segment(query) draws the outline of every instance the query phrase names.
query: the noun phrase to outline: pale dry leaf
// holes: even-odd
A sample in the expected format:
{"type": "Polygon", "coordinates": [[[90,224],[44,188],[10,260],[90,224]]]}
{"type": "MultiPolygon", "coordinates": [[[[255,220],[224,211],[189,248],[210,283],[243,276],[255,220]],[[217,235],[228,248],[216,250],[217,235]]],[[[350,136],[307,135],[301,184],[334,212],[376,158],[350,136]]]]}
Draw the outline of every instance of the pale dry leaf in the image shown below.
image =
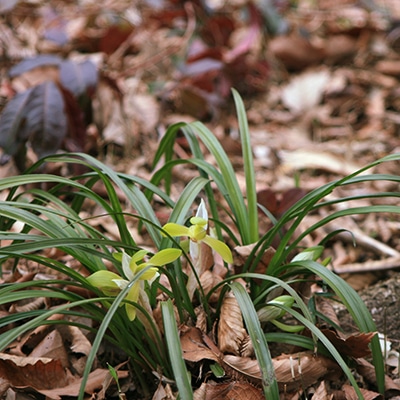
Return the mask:
{"type": "Polygon", "coordinates": [[[157,126],[160,118],[160,106],[154,97],[148,94],[138,94],[137,92],[129,90],[131,91],[126,92],[124,98],[124,110],[127,117],[131,119],[132,123],[133,133],[140,134],[147,134],[155,132],[157,126]]]}
{"type": "Polygon", "coordinates": [[[317,106],[321,101],[325,88],[329,81],[330,77],[330,72],[326,69],[319,70],[315,70],[307,71],[293,78],[282,91],[282,103],[292,112],[299,115],[317,106]]]}
{"type": "Polygon", "coordinates": [[[60,360],[63,367],[66,368],[69,366],[68,355],[64,345],[63,339],[61,335],[58,330],[55,329],[47,335],[32,351],[29,356],[39,358],[43,357],[52,359],[56,360],[60,360]]]}
{"type": "MultiPolygon", "coordinates": [[[[353,387],[349,385],[346,384],[342,386],[342,390],[344,391],[346,400],[358,400],[358,396],[353,387]]],[[[360,390],[362,394],[364,400],[372,400],[381,398],[381,397],[380,393],[379,393],[364,389],[365,388],[360,388],[360,390]]]]}
{"type": "Polygon", "coordinates": [[[232,292],[227,292],[224,297],[221,308],[220,317],[218,324],[218,346],[221,352],[226,353],[230,353],[236,355],[240,355],[242,346],[248,335],[244,326],[241,310],[232,292]]]}
{"type": "Polygon", "coordinates": [[[45,305],[46,299],[43,297],[39,297],[35,298],[31,298],[26,300],[22,300],[18,302],[13,303],[10,307],[9,310],[10,313],[18,313],[31,311],[40,309],[41,308],[45,305]]]}
{"type": "Polygon", "coordinates": [[[318,355],[305,352],[288,355],[285,354],[273,359],[273,363],[276,376],[278,383],[281,388],[286,388],[289,392],[295,390],[304,389],[308,387],[329,374],[329,378],[335,380],[341,375],[341,371],[337,364],[331,359],[318,355]]]}
{"type": "Polygon", "coordinates": [[[315,400],[325,400],[329,398],[328,395],[327,386],[325,381],[322,381],[318,386],[314,393],[313,392],[312,399],[315,400]]]}
{"type": "MultiPolygon", "coordinates": [[[[19,344],[19,348],[23,349],[23,353],[27,354],[38,345],[53,328],[51,324],[47,324],[36,327],[33,331],[26,334],[19,344]]],[[[54,314],[47,320],[52,321],[63,320],[65,316],[61,314],[54,314]]]]}
{"type": "Polygon", "coordinates": [[[153,395],[152,400],[176,400],[177,396],[173,393],[170,385],[168,384],[163,384],[160,380],[160,382],[156,390],[153,395]]]}
{"type": "Polygon", "coordinates": [[[223,359],[224,365],[225,370],[227,375],[236,380],[246,380],[255,383],[261,384],[261,374],[259,365],[257,360],[247,357],[242,357],[231,355],[225,355],[223,359]]]}
{"type": "Polygon", "coordinates": [[[361,168],[356,164],[338,156],[324,152],[320,150],[306,149],[300,149],[292,151],[280,150],[278,154],[281,160],[281,171],[286,174],[295,171],[305,169],[311,169],[315,170],[318,169],[342,175],[349,175],[359,169],[361,168]]]}
{"type": "Polygon", "coordinates": [[[38,67],[25,72],[23,74],[13,78],[12,82],[12,86],[16,92],[20,92],[32,87],[43,83],[48,80],[51,80],[55,82],[59,82],[59,70],[58,66],[52,65],[47,65],[38,67]]]}

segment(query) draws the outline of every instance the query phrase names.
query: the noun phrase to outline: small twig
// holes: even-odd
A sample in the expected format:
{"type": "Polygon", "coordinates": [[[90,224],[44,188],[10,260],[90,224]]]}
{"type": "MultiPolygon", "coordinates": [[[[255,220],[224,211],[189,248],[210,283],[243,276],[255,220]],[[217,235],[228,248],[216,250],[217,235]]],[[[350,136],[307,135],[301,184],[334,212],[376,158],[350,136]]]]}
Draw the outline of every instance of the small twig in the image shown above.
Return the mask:
{"type": "Polygon", "coordinates": [[[391,257],[381,260],[374,260],[368,261],[364,263],[356,263],[341,265],[333,268],[334,272],[340,274],[349,273],[353,273],[377,271],[389,270],[391,269],[400,268],[400,257],[391,257]]]}
{"type": "MultiPolygon", "coordinates": [[[[355,242],[356,244],[373,251],[390,257],[400,259],[400,253],[396,250],[389,246],[369,236],[360,230],[354,222],[354,225],[348,228],[349,232],[341,232],[337,235],[340,239],[349,243],[355,242]]],[[[324,228],[329,232],[337,230],[342,229],[335,225],[331,225],[324,228]]]]}

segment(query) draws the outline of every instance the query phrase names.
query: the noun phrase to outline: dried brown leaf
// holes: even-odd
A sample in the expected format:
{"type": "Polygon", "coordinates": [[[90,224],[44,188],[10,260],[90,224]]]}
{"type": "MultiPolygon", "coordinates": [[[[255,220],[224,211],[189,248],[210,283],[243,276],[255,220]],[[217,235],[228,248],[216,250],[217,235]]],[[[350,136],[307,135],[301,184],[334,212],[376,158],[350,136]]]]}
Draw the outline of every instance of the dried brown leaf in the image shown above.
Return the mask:
{"type": "Polygon", "coordinates": [[[346,338],[341,338],[335,331],[328,329],[323,329],[322,331],[324,334],[335,347],[339,352],[340,354],[356,358],[368,357],[371,353],[369,346],[369,344],[373,337],[375,336],[376,332],[362,333],[355,334],[350,336],[346,338]]]}
{"type": "MultiPolygon", "coordinates": [[[[65,387],[56,388],[49,390],[40,390],[39,392],[44,395],[50,400],[61,400],[62,397],[76,397],[78,396],[81,384],[81,378],[73,381],[65,387]]],[[[109,375],[109,371],[104,369],[97,369],[89,374],[89,377],[85,387],[85,393],[92,395],[95,392],[101,389],[105,380],[106,380],[109,375]]],[[[121,379],[128,377],[129,373],[128,371],[117,371],[118,378],[121,379]]]]}
{"type": "Polygon", "coordinates": [[[245,329],[240,308],[232,292],[227,292],[222,303],[220,315],[220,319],[218,325],[218,346],[221,352],[226,353],[230,353],[236,355],[240,355],[244,341],[245,341],[248,335],[245,329]]]}
{"type": "MultiPolygon", "coordinates": [[[[249,256],[250,256],[251,252],[255,246],[255,244],[249,244],[251,245],[238,246],[233,249],[235,274],[242,272],[243,266],[249,256]]],[[[275,248],[269,247],[264,253],[254,271],[256,273],[261,273],[261,274],[265,273],[272,258],[275,253],[275,248]]]]}
{"type": "Polygon", "coordinates": [[[328,318],[334,323],[339,326],[340,326],[340,322],[339,321],[335,310],[331,301],[328,299],[321,296],[316,296],[316,307],[319,312],[323,315],[328,318]]]}
{"type": "Polygon", "coordinates": [[[273,361],[276,377],[280,388],[284,389],[290,392],[294,390],[304,389],[308,387],[329,374],[329,379],[337,379],[341,375],[341,370],[335,362],[328,358],[310,353],[304,352],[290,355],[282,355],[273,359],[273,361]]]}
{"type": "MultiPolygon", "coordinates": [[[[364,359],[356,359],[356,368],[358,373],[363,376],[365,380],[371,383],[376,387],[376,377],[375,370],[374,366],[364,359]]],[[[400,395],[400,386],[393,381],[387,374],[385,377],[385,391],[388,395],[388,393],[394,394],[398,396],[400,395]]]]}
{"type": "Polygon", "coordinates": [[[59,329],[61,333],[65,343],[69,344],[70,356],[70,362],[73,369],[78,375],[82,375],[86,364],[87,358],[92,346],[90,342],[79,328],[72,326],[61,326],[57,329],[59,329]]]}
{"type": "Polygon", "coordinates": [[[219,357],[216,352],[212,350],[208,347],[204,341],[202,332],[198,328],[188,327],[181,327],[181,335],[180,337],[183,354],[183,358],[187,361],[197,362],[206,359],[217,361],[219,361],[219,357]]]}
{"type": "Polygon", "coordinates": [[[42,358],[42,357],[60,361],[63,367],[66,368],[69,366],[68,356],[67,351],[64,345],[63,339],[61,335],[57,330],[53,330],[36,346],[30,354],[30,357],[38,358],[42,358]]]}
{"type": "Polygon", "coordinates": [[[19,388],[28,387],[38,390],[47,389],[45,390],[66,386],[70,381],[71,377],[63,367],[60,360],[54,360],[49,358],[27,357],[12,356],[7,354],[1,353],[0,356],[0,376],[6,379],[10,382],[10,386],[19,388]]]}
{"type": "MultiPolygon", "coordinates": [[[[348,400],[357,400],[358,396],[355,391],[353,387],[345,384],[342,388],[345,394],[345,398],[348,400]]],[[[364,389],[365,388],[360,388],[360,390],[362,394],[364,400],[372,400],[377,399],[382,397],[379,393],[364,389]]]]}
{"type": "Polygon", "coordinates": [[[231,355],[226,355],[223,359],[224,364],[223,365],[227,375],[236,380],[248,381],[252,382],[256,384],[261,384],[261,374],[258,362],[258,360],[247,357],[242,357],[231,355]]]}
{"type": "Polygon", "coordinates": [[[234,382],[222,383],[203,383],[200,388],[195,391],[194,396],[194,400],[224,400],[228,399],[243,400],[262,400],[265,398],[261,390],[257,388],[246,382],[242,382],[232,381],[234,382]]]}
{"type": "MultiPolygon", "coordinates": [[[[19,344],[20,348],[24,354],[29,354],[46,336],[52,329],[52,325],[42,325],[27,334],[19,344]]],[[[60,314],[54,314],[47,319],[50,321],[64,320],[64,315],[60,314]]]]}
{"type": "Polygon", "coordinates": [[[314,393],[313,394],[312,399],[315,400],[324,400],[328,399],[328,393],[327,386],[325,381],[322,381],[318,386],[314,393]]]}
{"type": "MultiPolygon", "coordinates": [[[[221,282],[222,282],[223,278],[220,276],[209,270],[206,270],[200,277],[200,283],[206,296],[207,295],[208,295],[212,289],[221,282]]],[[[212,303],[216,303],[219,299],[222,288],[222,286],[221,285],[218,289],[213,292],[209,298],[209,302],[212,303]]]]}

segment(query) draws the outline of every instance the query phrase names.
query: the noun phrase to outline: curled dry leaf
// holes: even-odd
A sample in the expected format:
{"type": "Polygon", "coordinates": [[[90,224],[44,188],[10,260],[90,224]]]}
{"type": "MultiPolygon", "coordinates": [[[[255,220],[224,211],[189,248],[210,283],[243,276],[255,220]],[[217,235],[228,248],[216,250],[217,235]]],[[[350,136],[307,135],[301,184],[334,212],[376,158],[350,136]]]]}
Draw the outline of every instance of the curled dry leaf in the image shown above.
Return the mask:
{"type": "Polygon", "coordinates": [[[241,355],[243,344],[247,339],[248,334],[245,330],[241,311],[236,299],[232,292],[227,292],[224,297],[221,308],[220,319],[218,325],[218,346],[221,352],[226,353],[230,353],[236,355],[241,355]]]}
{"type": "Polygon", "coordinates": [[[195,308],[196,320],[196,328],[197,328],[202,332],[206,332],[207,330],[207,314],[204,309],[203,306],[199,306],[195,308]]]}
{"type": "MultiPolygon", "coordinates": [[[[206,270],[200,277],[200,283],[206,296],[207,295],[208,295],[212,289],[220,283],[223,279],[222,277],[209,270],[206,270]]],[[[209,300],[210,303],[214,303],[218,302],[222,288],[222,286],[221,286],[210,295],[209,300]]]]}
{"type": "Polygon", "coordinates": [[[255,384],[261,384],[261,374],[258,362],[258,360],[247,357],[241,357],[230,355],[226,355],[223,359],[223,366],[225,370],[226,375],[236,380],[242,380],[249,381],[255,384]]]}
{"type": "Polygon", "coordinates": [[[224,400],[228,399],[243,400],[262,400],[265,398],[261,390],[257,388],[246,382],[242,382],[232,381],[234,382],[220,383],[203,383],[200,388],[195,391],[194,396],[194,400],[224,400]]]}
{"type": "Polygon", "coordinates": [[[316,306],[318,311],[327,318],[338,326],[340,326],[340,323],[335,310],[333,306],[332,301],[328,299],[321,296],[316,296],[316,306]]]}

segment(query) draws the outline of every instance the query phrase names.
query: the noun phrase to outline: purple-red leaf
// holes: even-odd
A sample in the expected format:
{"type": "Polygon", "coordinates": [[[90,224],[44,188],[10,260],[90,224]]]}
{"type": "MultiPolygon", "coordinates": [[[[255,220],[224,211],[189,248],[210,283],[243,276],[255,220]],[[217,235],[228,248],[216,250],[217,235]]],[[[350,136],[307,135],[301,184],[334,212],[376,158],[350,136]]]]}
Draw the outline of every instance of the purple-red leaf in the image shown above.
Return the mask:
{"type": "Polygon", "coordinates": [[[61,62],[60,69],[60,76],[61,84],[71,92],[77,97],[88,92],[89,91],[94,90],[97,85],[98,77],[96,66],[89,60],[85,61],[81,63],[78,63],[68,60],[61,62]]]}
{"type": "Polygon", "coordinates": [[[28,110],[27,107],[33,91],[33,87],[29,89],[19,93],[10,100],[5,107],[0,117],[0,147],[2,147],[5,153],[12,156],[18,151],[20,145],[27,141],[29,133],[26,128],[26,115],[28,110]]]}
{"type": "Polygon", "coordinates": [[[39,55],[34,57],[25,59],[19,63],[9,70],[8,75],[13,78],[22,74],[35,68],[46,66],[50,66],[52,65],[56,66],[60,64],[62,60],[59,56],[53,55],[39,55]]]}
{"type": "Polygon", "coordinates": [[[67,132],[67,119],[64,108],[65,108],[63,97],[57,85],[52,81],[47,81],[42,84],[35,87],[27,107],[26,122],[30,142],[34,151],[40,158],[55,153],[60,147],[67,132]]]}

